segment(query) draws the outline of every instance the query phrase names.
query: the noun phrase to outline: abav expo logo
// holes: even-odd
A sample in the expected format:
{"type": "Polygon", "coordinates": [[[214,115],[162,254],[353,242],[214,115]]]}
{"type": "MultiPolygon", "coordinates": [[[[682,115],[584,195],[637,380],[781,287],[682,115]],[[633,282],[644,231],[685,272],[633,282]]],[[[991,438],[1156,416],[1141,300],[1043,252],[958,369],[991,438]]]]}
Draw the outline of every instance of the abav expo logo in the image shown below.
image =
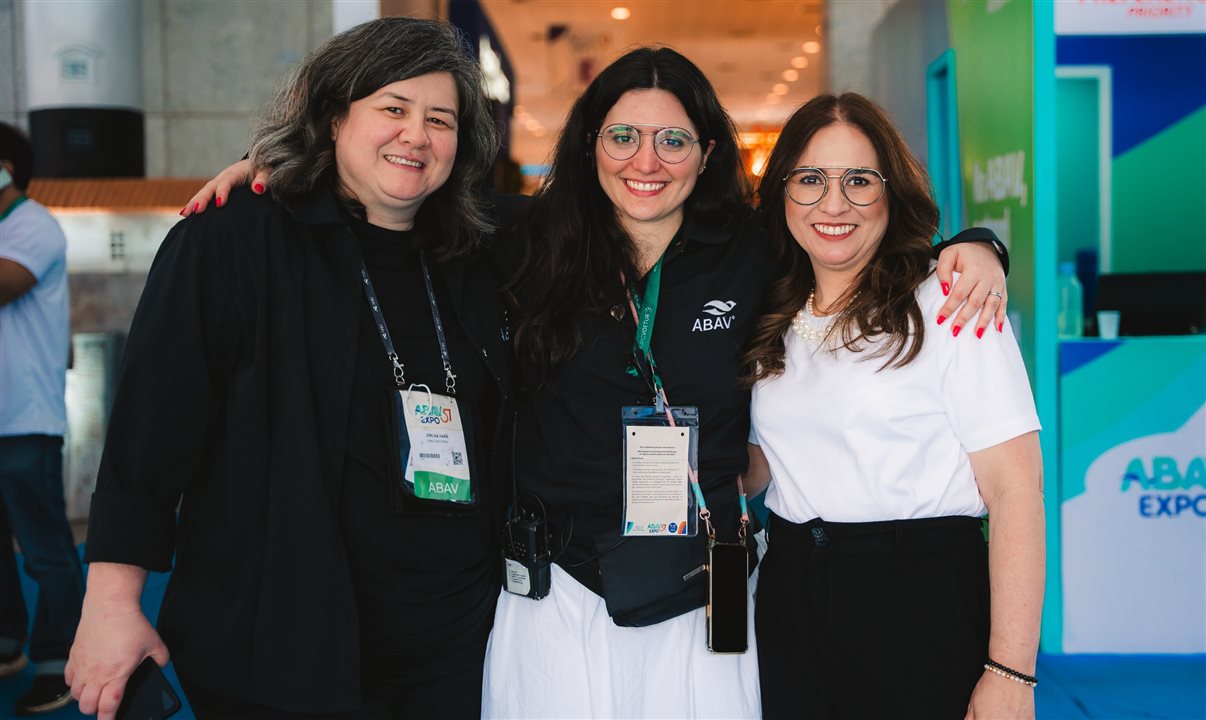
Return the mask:
{"type": "Polygon", "coordinates": [[[1140,491],[1138,498],[1138,512],[1141,517],[1175,517],[1184,512],[1192,512],[1200,517],[1206,517],[1206,472],[1206,458],[1200,455],[1192,458],[1181,468],[1176,457],[1158,456],[1148,459],[1137,457],[1131,460],[1122,479],[1121,491],[1125,493],[1133,489],[1140,491]]]}
{"type": "Polygon", "coordinates": [[[1146,436],[1121,444],[1099,457],[1090,467],[1086,477],[1086,491],[1097,477],[1113,475],[1118,488],[1141,518],[1164,519],[1192,516],[1206,519],[1206,407],[1194,414],[1184,426],[1173,432],[1146,436]]]}

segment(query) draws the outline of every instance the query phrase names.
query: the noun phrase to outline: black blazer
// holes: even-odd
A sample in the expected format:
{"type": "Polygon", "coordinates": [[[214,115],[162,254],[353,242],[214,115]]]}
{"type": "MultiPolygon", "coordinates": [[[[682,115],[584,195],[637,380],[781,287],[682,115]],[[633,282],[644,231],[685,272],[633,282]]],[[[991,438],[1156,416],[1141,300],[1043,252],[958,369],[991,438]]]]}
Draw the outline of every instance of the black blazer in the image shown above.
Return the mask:
{"type": "MultiPolygon", "coordinates": [[[[125,563],[165,572],[176,561],[162,607],[158,627],[181,673],[203,690],[288,711],[341,712],[359,705],[360,681],[356,607],[335,506],[341,484],[362,291],[358,242],[343,222],[329,189],[292,208],[245,190],[233,192],[228,209],[190,217],[171,230],[156,257],[130,331],[91,511],[85,560],[125,563]]],[[[491,451],[494,482],[507,482],[510,421],[510,370],[496,274],[490,263],[476,259],[439,266],[432,273],[447,284],[455,315],[502,396],[491,451]]]]}

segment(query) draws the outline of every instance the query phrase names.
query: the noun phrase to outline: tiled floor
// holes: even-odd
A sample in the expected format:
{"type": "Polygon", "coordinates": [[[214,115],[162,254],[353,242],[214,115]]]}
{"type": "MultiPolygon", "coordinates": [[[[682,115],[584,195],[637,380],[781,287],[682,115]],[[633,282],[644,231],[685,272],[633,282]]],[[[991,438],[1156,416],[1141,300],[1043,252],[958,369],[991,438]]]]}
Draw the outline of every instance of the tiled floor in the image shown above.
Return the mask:
{"type": "MultiPolygon", "coordinates": [[[[1037,716],[1040,720],[1077,720],[1083,718],[1114,720],[1160,719],[1167,720],[1206,720],[1206,655],[1179,656],[1161,655],[1041,655],[1038,664],[1039,685],[1036,692],[1037,716]]],[[[13,702],[32,679],[33,669],[28,667],[24,673],[0,681],[0,718],[9,718],[13,702]]],[[[166,583],[166,575],[151,574],[143,599],[148,617],[154,622],[166,583]]],[[[73,706],[41,717],[54,720],[84,717],[73,706]]],[[[34,588],[27,578],[22,577],[27,600],[32,608],[34,588]]],[[[187,707],[174,718],[186,719],[194,717],[187,707]]],[[[175,684],[175,677],[169,664],[168,676],[175,684]]]]}

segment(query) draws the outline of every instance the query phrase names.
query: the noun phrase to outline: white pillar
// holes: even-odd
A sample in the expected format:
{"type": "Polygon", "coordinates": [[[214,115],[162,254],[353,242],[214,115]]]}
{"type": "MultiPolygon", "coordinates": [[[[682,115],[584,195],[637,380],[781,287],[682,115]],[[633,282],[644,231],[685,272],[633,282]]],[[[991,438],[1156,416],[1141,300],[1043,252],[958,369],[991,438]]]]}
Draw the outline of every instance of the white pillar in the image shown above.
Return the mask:
{"type": "Polygon", "coordinates": [[[59,177],[142,175],[143,169],[143,131],[141,10],[137,0],[25,0],[22,6],[30,132],[35,154],[35,175],[59,177]]]}

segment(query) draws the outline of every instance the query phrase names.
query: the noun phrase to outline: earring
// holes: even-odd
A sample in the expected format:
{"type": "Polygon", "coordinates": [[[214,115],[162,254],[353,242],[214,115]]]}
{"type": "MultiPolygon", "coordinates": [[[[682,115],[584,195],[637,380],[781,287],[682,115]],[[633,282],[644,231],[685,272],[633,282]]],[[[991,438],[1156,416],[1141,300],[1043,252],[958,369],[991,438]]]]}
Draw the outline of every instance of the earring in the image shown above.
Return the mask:
{"type": "Polygon", "coordinates": [[[699,170],[698,169],[698,174],[701,176],[706,169],[706,164],[703,165],[702,164],[699,170]]]}

